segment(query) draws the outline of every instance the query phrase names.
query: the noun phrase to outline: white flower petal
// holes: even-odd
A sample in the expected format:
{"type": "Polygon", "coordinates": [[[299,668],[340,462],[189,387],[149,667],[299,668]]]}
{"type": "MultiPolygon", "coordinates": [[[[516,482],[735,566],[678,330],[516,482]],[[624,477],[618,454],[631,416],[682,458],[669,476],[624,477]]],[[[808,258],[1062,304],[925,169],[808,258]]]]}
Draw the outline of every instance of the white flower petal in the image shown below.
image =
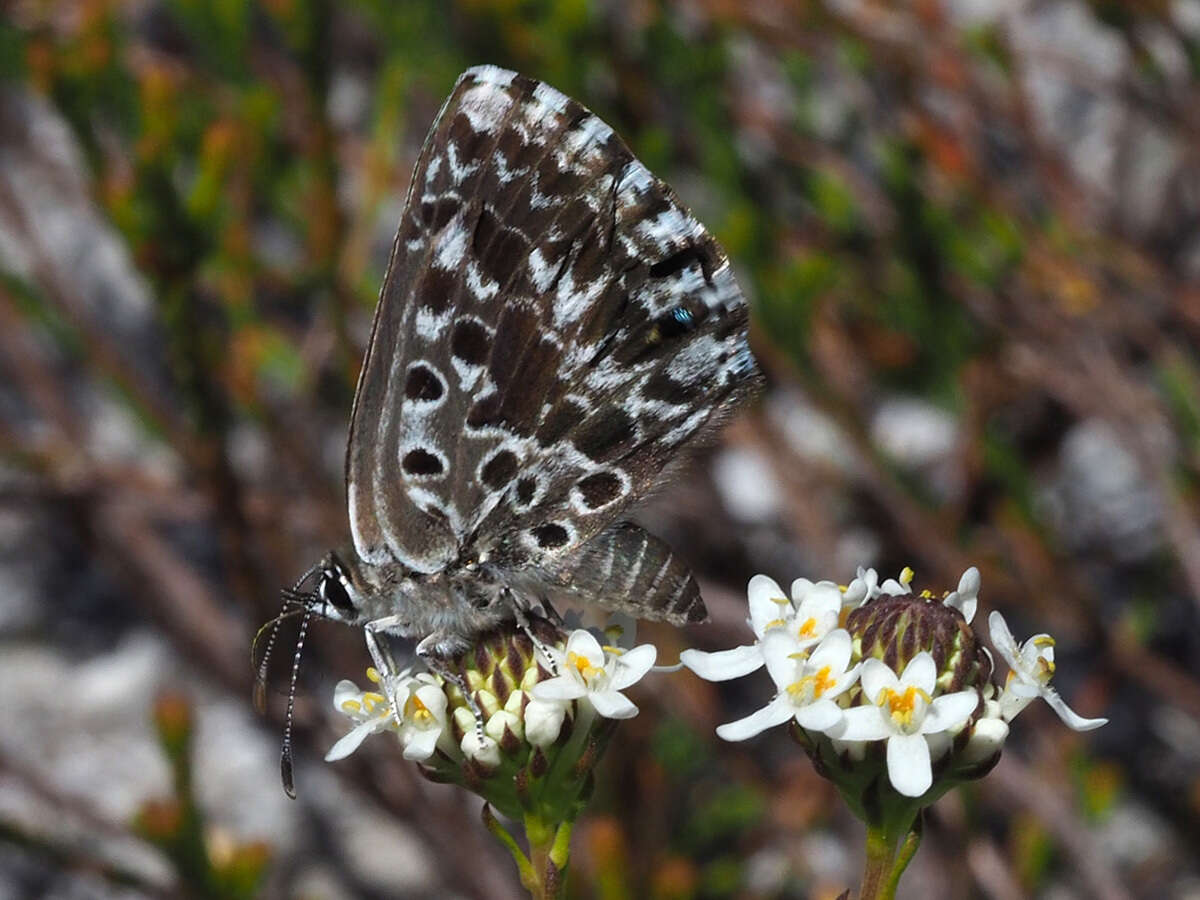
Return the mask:
{"type": "Polygon", "coordinates": [[[981,719],[975,723],[969,740],[961,755],[961,761],[968,765],[988,759],[1001,750],[1009,732],[1008,726],[1002,719],[989,717],[981,719]]]}
{"type": "Polygon", "coordinates": [[[373,719],[362,723],[356,726],[333,745],[324,757],[326,762],[333,762],[347,757],[359,747],[365,738],[379,730],[378,721],[373,719]]]}
{"type": "Polygon", "coordinates": [[[855,578],[848,586],[842,597],[842,605],[843,609],[854,609],[859,607],[867,600],[869,593],[866,583],[861,578],[855,578]]]}
{"type": "Polygon", "coordinates": [[[858,682],[861,670],[861,662],[853,666],[848,670],[841,674],[835,679],[836,685],[832,690],[827,690],[823,696],[825,699],[834,700],[851,688],[858,682]]]}
{"type": "Polygon", "coordinates": [[[874,704],[877,700],[881,691],[885,689],[896,690],[899,686],[899,681],[896,675],[887,664],[876,658],[870,657],[863,662],[860,677],[861,686],[868,703],[874,704]]]}
{"type": "Polygon", "coordinates": [[[796,678],[798,659],[797,654],[802,654],[800,646],[788,632],[774,630],[767,634],[760,645],[767,671],[778,690],[785,690],[796,678]]]}
{"type": "Polygon", "coordinates": [[[481,737],[473,727],[466,731],[460,745],[461,752],[469,758],[473,759],[486,766],[493,767],[498,766],[501,761],[500,749],[496,741],[485,735],[481,737]]]}
{"type": "Polygon", "coordinates": [[[614,690],[623,690],[639,681],[654,665],[658,649],[653,644],[643,644],[628,651],[618,657],[611,684],[614,690]]]}
{"type": "Polygon", "coordinates": [[[808,730],[825,732],[840,729],[844,720],[845,711],[830,699],[819,699],[806,706],[795,708],[794,715],[797,722],[800,726],[808,730]]]}
{"type": "Polygon", "coordinates": [[[1080,716],[1071,709],[1054,689],[1047,686],[1042,689],[1042,696],[1064,723],[1071,729],[1079,732],[1091,730],[1101,727],[1108,722],[1108,718],[1099,718],[1087,719],[1080,716]]]}
{"type": "Polygon", "coordinates": [[[1010,690],[1006,689],[999,698],[1002,718],[1006,721],[1011,721],[1033,701],[1037,695],[1031,696],[1017,696],[1010,690]]]}
{"type": "Polygon", "coordinates": [[[936,665],[931,654],[927,651],[920,651],[909,661],[899,679],[902,684],[916,687],[932,695],[935,688],[937,674],[936,665]]]}
{"type": "Polygon", "coordinates": [[[729,680],[740,677],[755,671],[763,665],[764,660],[761,645],[753,644],[715,652],[707,652],[691,649],[682,652],[679,660],[688,668],[703,679],[716,682],[729,680]]]}
{"type": "Polygon", "coordinates": [[[988,620],[991,642],[1010,668],[1016,670],[1019,666],[1017,660],[1019,653],[1019,649],[1000,611],[993,611],[989,616],[988,620]]]}
{"type": "Polygon", "coordinates": [[[977,567],[972,566],[965,570],[960,579],[957,589],[957,594],[969,596],[977,596],[981,586],[981,578],[980,573],[977,567]]]}
{"type": "Polygon", "coordinates": [[[1007,691],[1014,696],[1024,699],[1033,699],[1039,696],[1043,690],[1043,686],[1038,682],[1029,681],[1018,672],[1010,681],[1007,686],[1007,691]]]}
{"type": "Polygon", "coordinates": [[[818,645],[811,652],[809,658],[810,667],[819,669],[827,664],[833,672],[842,673],[846,671],[852,652],[852,639],[848,631],[844,629],[836,629],[827,633],[818,645]]]}
{"type": "Polygon", "coordinates": [[[875,741],[890,737],[895,732],[890,721],[877,706],[867,706],[853,707],[844,711],[843,726],[836,735],[839,740],[858,741],[875,741]]]}
{"type": "Polygon", "coordinates": [[[530,692],[535,698],[545,701],[567,701],[581,698],[587,694],[587,688],[580,679],[574,678],[568,675],[561,675],[536,683],[530,692]]]}
{"type": "Polygon", "coordinates": [[[403,757],[408,760],[417,761],[423,761],[431,757],[435,750],[442,730],[439,726],[425,729],[411,728],[405,730],[403,757]]]}
{"type": "Polygon", "coordinates": [[[974,690],[967,690],[943,695],[935,698],[921,724],[921,733],[928,734],[956,729],[968,719],[978,705],[978,693],[974,690]]]}
{"type": "Polygon", "coordinates": [[[780,620],[790,619],[793,610],[790,602],[777,582],[767,576],[759,574],[752,577],[749,582],[747,588],[751,626],[756,636],[761,639],[765,633],[767,626],[780,620]]]}
{"type": "Polygon", "coordinates": [[[823,581],[810,586],[797,608],[797,618],[803,620],[811,617],[820,619],[831,612],[836,616],[841,610],[843,596],[837,585],[829,581],[823,581]]]}
{"type": "Polygon", "coordinates": [[[814,583],[807,578],[800,577],[794,580],[791,585],[790,592],[793,606],[798,608],[810,590],[814,587],[814,583]]]}
{"type": "Polygon", "coordinates": [[[361,702],[362,692],[355,683],[349,680],[343,679],[336,684],[333,697],[334,709],[341,713],[346,713],[343,704],[348,700],[361,702]]]}
{"type": "Polygon", "coordinates": [[[975,615],[978,604],[978,596],[981,585],[981,578],[978,568],[971,566],[961,576],[955,595],[956,599],[955,607],[960,610],[966,622],[970,625],[975,615]]]}
{"type": "Polygon", "coordinates": [[[524,725],[526,740],[537,747],[545,747],[555,742],[560,735],[567,707],[565,703],[544,701],[532,697],[524,709],[524,725]]]}
{"type": "Polygon", "coordinates": [[[753,737],[770,728],[782,724],[793,717],[794,708],[785,695],[779,694],[767,706],[741,719],[718,726],[716,730],[717,735],[727,741],[740,741],[753,737]]]}
{"type": "Polygon", "coordinates": [[[957,592],[953,592],[944,599],[945,605],[959,611],[967,624],[971,623],[977,610],[978,602],[978,598],[974,596],[963,595],[957,592]]]}
{"type": "Polygon", "coordinates": [[[573,653],[586,659],[597,668],[602,668],[604,664],[604,651],[595,636],[585,629],[578,629],[570,634],[566,643],[565,652],[568,656],[573,653]]]}
{"type": "Polygon", "coordinates": [[[912,735],[894,735],[888,739],[886,755],[889,779],[892,785],[900,794],[910,797],[919,797],[929,789],[932,783],[932,774],[929,748],[924,736],[917,734],[912,735]]]}
{"type": "Polygon", "coordinates": [[[448,703],[447,697],[441,686],[434,684],[423,684],[415,690],[416,698],[432,713],[439,723],[444,723],[446,710],[448,703]]]}
{"type": "Polygon", "coordinates": [[[614,690],[598,691],[588,693],[587,698],[598,715],[615,720],[629,718],[637,715],[638,709],[628,698],[614,690]]]}
{"type": "Polygon", "coordinates": [[[876,598],[880,592],[878,584],[878,574],[874,568],[870,568],[864,569],[860,566],[857,571],[856,580],[862,582],[866,593],[866,599],[870,600],[876,598]]]}

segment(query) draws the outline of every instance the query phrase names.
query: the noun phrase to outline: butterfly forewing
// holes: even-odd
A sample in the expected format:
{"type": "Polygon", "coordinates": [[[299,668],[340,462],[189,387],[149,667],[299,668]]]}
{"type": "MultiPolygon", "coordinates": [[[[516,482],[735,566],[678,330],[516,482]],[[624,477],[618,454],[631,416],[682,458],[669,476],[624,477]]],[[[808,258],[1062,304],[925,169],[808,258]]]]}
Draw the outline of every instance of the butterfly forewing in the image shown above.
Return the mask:
{"type": "Polygon", "coordinates": [[[639,553],[659,567],[645,576],[665,592],[662,603],[688,603],[668,596],[692,590],[662,543],[609,528],[626,508],[662,478],[662,468],[744,396],[758,376],[746,342],[747,310],[722,251],[706,231],[597,116],[544,84],[490,66],[465,72],[435,122],[418,161],[388,269],[355,402],[347,459],[350,515],[357,552],[369,564],[395,563],[428,574],[480,559],[513,569],[538,568],[563,575],[581,560],[611,551],[613,560],[639,553]]]}

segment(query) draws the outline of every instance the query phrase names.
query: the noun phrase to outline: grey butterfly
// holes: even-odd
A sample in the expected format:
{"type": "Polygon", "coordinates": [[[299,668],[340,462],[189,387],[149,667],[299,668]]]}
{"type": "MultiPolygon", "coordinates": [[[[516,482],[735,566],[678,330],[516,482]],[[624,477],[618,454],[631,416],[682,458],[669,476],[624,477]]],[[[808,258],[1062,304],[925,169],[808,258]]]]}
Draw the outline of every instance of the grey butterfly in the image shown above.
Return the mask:
{"type": "Polygon", "coordinates": [[[330,554],[289,593],[315,615],[367,628],[367,632],[413,639],[426,661],[458,654],[478,635],[539,605],[579,601],[672,623],[699,622],[707,616],[695,580],[664,543],[621,516],[662,479],[682,449],[708,434],[754,389],[760,377],[747,342],[747,308],[722,249],[599,117],[545,84],[496,67],[480,66],[463,73],[433,124],[414,169],[406,206],[394,243],[354,401],[345,470],[353,550],[330,554]]]}

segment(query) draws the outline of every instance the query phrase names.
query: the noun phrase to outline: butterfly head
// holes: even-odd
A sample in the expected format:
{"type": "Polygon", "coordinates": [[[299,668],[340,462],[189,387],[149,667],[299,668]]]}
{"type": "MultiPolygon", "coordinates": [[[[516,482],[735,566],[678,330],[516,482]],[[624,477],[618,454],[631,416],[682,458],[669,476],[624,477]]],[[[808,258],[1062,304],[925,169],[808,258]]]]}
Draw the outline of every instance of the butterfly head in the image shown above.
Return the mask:
{"type": "Polygon", "coordinates": [[[330,552],[320,563],[309,570],[293,589],[283,592],[287,598],[303,607],[309,613],[318,617],[353,625],[362,624],[367,618],[364,612],[364,593],[353,569],[336,552],[330,552]],[[304,589],[306,584],[312,585],[308,590],[304,589]]]}

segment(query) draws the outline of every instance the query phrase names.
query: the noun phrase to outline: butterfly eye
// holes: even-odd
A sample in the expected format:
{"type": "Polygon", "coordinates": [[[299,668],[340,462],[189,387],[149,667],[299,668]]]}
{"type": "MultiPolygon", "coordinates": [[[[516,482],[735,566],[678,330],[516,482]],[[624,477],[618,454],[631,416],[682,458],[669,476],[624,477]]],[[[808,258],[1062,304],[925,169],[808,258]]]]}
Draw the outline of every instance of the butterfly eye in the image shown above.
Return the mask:
{"type": "Polygon", "coordinates": [[[322,577],[318,589],[319,596],[339,611],[346,612],[355,612],[355,607],[339,573],[332,569],[327,569],[322,572],[322,577]]]}

